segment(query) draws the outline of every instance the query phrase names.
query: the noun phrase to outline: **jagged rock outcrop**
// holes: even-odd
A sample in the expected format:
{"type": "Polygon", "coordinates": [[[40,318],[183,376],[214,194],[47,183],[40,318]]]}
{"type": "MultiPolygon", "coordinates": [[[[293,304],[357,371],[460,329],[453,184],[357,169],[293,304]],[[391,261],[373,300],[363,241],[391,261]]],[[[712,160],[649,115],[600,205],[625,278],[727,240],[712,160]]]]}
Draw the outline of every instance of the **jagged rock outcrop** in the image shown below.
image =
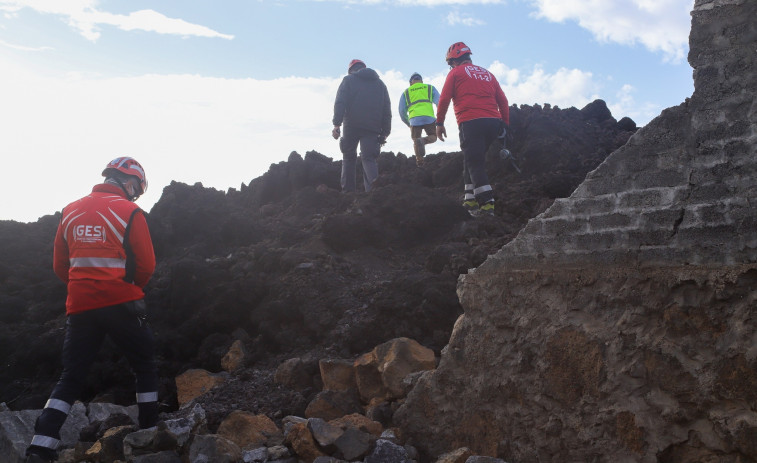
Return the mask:
{"type": "Polygon", "coordinates": [[[757,217],[755,213],[757,160],[757,2],[750,0],[696,0],[692,16],[689,61],[694,68],[695,92],[684,104],[665,110],[596,168],[568,198],[560,199],[526,226],[515,239],[458,282],[458,293],[465,312],[457,321],[436,371],[424,375],[394,418],[428,456],[465,446],[474,452],[520,463],[554,461],[634,462],[757,461],[757,318],[757,217]]]}

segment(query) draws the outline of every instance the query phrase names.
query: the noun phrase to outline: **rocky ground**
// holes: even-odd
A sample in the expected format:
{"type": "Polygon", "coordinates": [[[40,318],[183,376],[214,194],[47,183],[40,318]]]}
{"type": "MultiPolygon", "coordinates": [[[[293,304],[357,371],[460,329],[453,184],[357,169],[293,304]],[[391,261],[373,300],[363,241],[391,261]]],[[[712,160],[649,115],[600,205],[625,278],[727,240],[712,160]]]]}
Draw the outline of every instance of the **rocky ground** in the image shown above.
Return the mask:
{"type": "MultiPolygon", "coordinates": [[[[244,365],[223,384],[197,400],[207,414],[207,426],[214,431],[233,408],[280,419],[289,415],[301,416],[320,390],[319,359],[352,359],[393,338],[408,337],[440,354],[462,309],[456,294],[457,278],[511,240],[529,219],[543,211],[557,198],[568,196],[584,177],[633,134],[637,127],[628,117],[617,121],[600,99],[579,110],[542,106],[512,107],[512,150],[520,172],[493,150],[487,156],[488,170],[498,203],[495,216],[473,218],[460,206],[462,190],[462,155],[457,151],[428,155],[424,166],[418,169],[412,156],[383,152],[379,160],[380,176],[372,193],[341,194],[338,183],[341,163],[316,152],[294,154],[239,190],[222,191],[172,182],[148,214],[159,266],[146,291],[156,335],[162,380],[160,395],[163,411],[170,414],[179,408],[175,377],[192,368],[221,372],[221,360],[235,341],[241,341],[245,351],[244,365]],[[296,357],[313,386],[292,388],[273,381],[279,364],[296,357]]],[[[52,240],[59,217],[53,214],[30,224],[0,221],[0,400],[12,410],[41,409],[60,371],[59,359],[63,333],[65,288],[52,273],[52,240]]],[[[127,363],[107,344],[92,369],[83,401],[107,401],[128,406],[134,398],[127,363]]]]}

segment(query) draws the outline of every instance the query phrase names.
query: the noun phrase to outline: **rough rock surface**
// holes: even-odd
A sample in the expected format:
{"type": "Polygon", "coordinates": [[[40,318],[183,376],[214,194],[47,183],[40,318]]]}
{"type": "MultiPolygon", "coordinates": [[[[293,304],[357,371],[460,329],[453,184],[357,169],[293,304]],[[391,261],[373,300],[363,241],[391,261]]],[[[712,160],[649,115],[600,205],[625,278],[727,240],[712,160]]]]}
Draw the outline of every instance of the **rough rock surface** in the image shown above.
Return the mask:
{"type": "Polygon", "coordinates": [[[464,309],[442,354],[438,370],[424,375],[394,418],[426,454],[436,455],[465,446],[475,453],[518,462],[571,461],[616,462],[757,462],[757,321],[752,314],[757,307],[757,190],[754,179],[757,172],[757,3],[751,0],[697,0],[692,15],[689,61],[694,68],[695,92],[685,103],[665,111],[604,161],[568,198],[559,199],[543,213],[531,220],[513,241],[459,280],[458,293],[464,309]]]}

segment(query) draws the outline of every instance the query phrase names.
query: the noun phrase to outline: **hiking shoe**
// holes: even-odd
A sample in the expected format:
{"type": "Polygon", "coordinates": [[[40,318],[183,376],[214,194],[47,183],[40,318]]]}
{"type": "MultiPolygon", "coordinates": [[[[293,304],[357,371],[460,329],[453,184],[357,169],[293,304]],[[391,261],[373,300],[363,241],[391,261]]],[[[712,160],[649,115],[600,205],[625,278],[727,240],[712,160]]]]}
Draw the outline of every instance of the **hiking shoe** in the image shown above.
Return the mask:
{"type": "Polygon", "coordinates": [[[424,161],[422,160],[425,155],[425,140],[422,138],[418,138],[414,140],[414,148],[416,159],[416,163],[418,166],[422,166],[424,161]]]}
{"type": "Polygon", "coordinates": [[[482,215],[494,215],[494,211],[495,205],[494,201],[489,201],[479,207],[479,213],[482,215]]]}
{"type": "Polygon", "coordinates": [[[44,457],[35,453],[30,453],[23,462],[28,463],[50,463],[54,462],[57,458],[52,458],[44,457]]]}
{"type": "Polygon", "coordinates": [[[477,211],[479,208],[479,203],[474,199],[472,200],[467,200],[462,203],[463,207],[470,212],[471,211],[477,211]]]}
{"type": "Polygon", "coordinates": [[[40,463],[55,462],[58,458],[58,454],[56,450],[36,445],[30,445],[26,450],[25,454],[26,458],[23,462],[30,463],[40,463]]]}
{"type": "Polygon", "coordinates": [[[490,216],[494,216],[494,201],[488,201],[476,209],[469,209],[469,214],[474,217],[490,216]]]}

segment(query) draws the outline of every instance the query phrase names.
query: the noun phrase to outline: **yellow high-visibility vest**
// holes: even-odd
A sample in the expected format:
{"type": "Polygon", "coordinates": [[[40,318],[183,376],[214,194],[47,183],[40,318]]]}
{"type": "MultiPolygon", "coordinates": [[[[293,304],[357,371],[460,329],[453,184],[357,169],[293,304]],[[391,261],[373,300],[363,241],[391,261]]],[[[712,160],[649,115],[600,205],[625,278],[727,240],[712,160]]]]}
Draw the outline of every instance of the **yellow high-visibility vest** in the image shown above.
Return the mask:
{"type": "Polygon", "coordinates": [[[406,102],[408,110],[408,117],[411,118],[421,116],[427,116],[434,117],[433,98],[433,86],[422,83],[415,83],[408,88],[404,93],[405,102],[406,102]]]}

